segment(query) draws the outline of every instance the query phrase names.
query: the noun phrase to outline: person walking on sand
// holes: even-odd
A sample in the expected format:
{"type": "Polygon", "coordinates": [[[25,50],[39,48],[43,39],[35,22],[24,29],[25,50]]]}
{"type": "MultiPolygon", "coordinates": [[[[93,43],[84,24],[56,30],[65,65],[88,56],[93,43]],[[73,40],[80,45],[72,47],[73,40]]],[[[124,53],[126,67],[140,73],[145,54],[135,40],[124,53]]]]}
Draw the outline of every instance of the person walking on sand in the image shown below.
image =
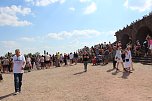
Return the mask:
{"type": "Polygon", "coordinates": [[[116,65],[117,61],[115,60],[116,50],[117,50],[116,46],[113,46],[112,56],[113,60],[113,69],[117,68],[116,67],[116,65]]]}
{"type": "Polygon", "coordinates": [[[131,67],[130,67],[133,72],[135,70],[133,66],[132,55],[131,50],[131,46],[129,45],[128,44],[127,49],[128,51],[131,57],[130,56],[131,67]]]}
{"type": "Polygon", "coordinates": [[[124,68],[126,72],[132,73],[130,68],[132,67],[132,58],[130,50],[130,46],[128,45],[126,50],[125,51],[125,59],[124,68]]]}
{"type": "Polygon", "coordinates": [[[22,55],[21,54],[19,49],[17,49],[16,48],[15,53],[17,55],[13,56],[13,66],[14,80],[15,91],[14,95],[16,95],[21,92],[22,80],[23,75],[24,71],[24,66],[25,68],[26,62],[25,57],[22,55]]]}
{"type": "Polygon", "coordinates": [[[87,72],[87,67],[89,56],[87,52],[85,51],[83,55],[83,59],[84,67],[84,72],[87,72]]]}
{"type": "Polygon", "coordinates": [[[120,46],[119,46],[116,52],[115,59],[117,62],[116,71],[120,70],[118,69],[119,63],[121,63],[124,70],[124,68],[122,56],[122,51],[121,53],[122,49],[120,46]]]}

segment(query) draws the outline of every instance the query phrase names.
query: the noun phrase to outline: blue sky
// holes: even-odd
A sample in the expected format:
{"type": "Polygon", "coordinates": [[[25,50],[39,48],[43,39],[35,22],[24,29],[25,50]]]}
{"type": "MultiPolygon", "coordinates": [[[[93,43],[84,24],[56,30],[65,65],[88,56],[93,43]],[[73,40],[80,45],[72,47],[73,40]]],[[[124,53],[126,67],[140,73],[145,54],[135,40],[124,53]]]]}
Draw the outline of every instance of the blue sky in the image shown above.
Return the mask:
{"type": "Polygon", "coordinates": [[[27,53],[31,52],[33,53],[37,52],[43,53],[43,50],[45,50],[52,54],[58,51],[63,52],[72,52],[76,50],[85,46],[85,45],[90,46],[100,43],[104,42],[104,41],[108,42],[110,41],[114,43],[115,39],[114,35],[117,30],[121,29],[131,22],[141,18],[152,10],[152,0],[0,0],[0,35],[1,33],[0,42],[0,55],[3,55],[9,51],[14,53],[14,50],[17,48],[21,49],[22,53],[27,53]]]}

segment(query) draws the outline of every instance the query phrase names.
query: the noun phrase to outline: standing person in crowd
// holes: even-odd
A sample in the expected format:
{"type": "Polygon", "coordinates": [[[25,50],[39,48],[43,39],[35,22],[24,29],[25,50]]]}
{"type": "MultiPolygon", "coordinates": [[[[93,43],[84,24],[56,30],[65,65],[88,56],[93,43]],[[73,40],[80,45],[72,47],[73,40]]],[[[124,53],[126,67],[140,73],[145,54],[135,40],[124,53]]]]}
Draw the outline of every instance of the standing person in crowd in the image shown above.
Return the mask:
{"type": "Polygon", "coordinates": [[[56,67],[60,67],[60,53],[58,53],[60,52],[56,53],[56,67]]]}
{"type": "Polygon", "coordinates": [[[117,44],[117,47],[122,47],[122,44],[120,40],[117,44]]]}
{"type": "Polygon", "coordinates": [[[108,48],[105,48],[104,55],[104,65],[108,64],[109,58],[109,52],[108,48]]]}
{"type": "Polygon", "coordinates": [[[70,53],[69,57],[70,59],[70,65],[74,64],[73,63],[73,57],[74,59],[73,53],[70,53]]]}
{"type": "Polygon", "coordinates": [[[46,69],[50,68],[50,56],[47,51],[47,55],[46,53],[44,60],[45,58],[45,65],[46,69]]]}
{"type": "Polygon", "coordinates": [[[62,54],[60,54],[60,63],[62,67],[63,62],[63,58],[64,58],[62,54]]]}
{"type": "Polygon", "coordinates": [[[104,42],[103,47],[103,49],[105,49],[107,45],[106,42],[104,42]]]}
{"type": "Polygon", "coordinates": [[[140,56],[140,52],[141,46],[139,40],[137,40],[136,43],[135,48],[134,46],[135,50],[134,48],[135,52],[135,56],[139,57],[140,56]]]}
{"type": "Polygon", "coordinates": [[[6,57],[3,61],[3,71],[4,73],[8,73],[9,71],[9,59],[7,58],[6,57]]]}
{"type": "Polygon", "coordinates": [[[9,72],[13,72],[13,59],[11,57],[9,60],[9,72]]]}
{"type": "Polygon", "coordinates": [[[119,46],[116,52],[115,59],[117,62],[117,64],[116,71],[120,70],[118,68],[119,64],[121,64],[124,70],[124,66],[122,56],[122,48],[119,46]]]}
{"type": "Polygon", "coordinates": [[[128,45],[126,50],[125,51],[125,63],[124,70],[130,73],[132,73],[130,68],[132,67],[132,58],[130,48],[130,46],[128,45]]]}
{"type": "Polygon", "coordinates": [[[25,66],[28,70],[28,72],[31,72],[32,64],[31,63],[31,59],[29,55],[26,59],[26,66],[25,66]]]}
{"type": "Polygon", "coordinates": [[[116,46],[113,46],[112,56],[113,62],[113,69],[116,69],[116,65],[117,61],[115,60],[116,50],[117,50],[116,46]]]}
{"type": "Polygon", "coordinates": [[[45,66],[44,61],[45,63],[44,59],[44,56],[43,55],[40,57],[41,69],[44,69],[45,66]]]}
{"type": "Polygon", "coordinates": [[[52,66],[53,58],[52,60],[52,55],[50,53],[49,57],[50,55],[50,66],[52,66]]]}
{"type": "Polygon", "coordinates": [[[35,68],[34,67],[35,61],[36,63],[36,59],[33,55],[31,58],[31,62],[32,66],[31,69],[35,68]]]}
{"type": "Polygon", "coordinates": [[[37,70],[40,70],[40,56],[37,56],[36,59],[36,66],[37,70]]]}
{"type": "Polygon", "coordinates": [[[74,59],[75,65],[77,65],[78,57],[78,53],[76,52],[74,52],[74,59]]]}
{"type": "Polygon", "coordinates": [[[52,62],[54,63],[52,63],[54,67],[55,65],[55,55],[53,53],[52,58],[52,62]]]}
{"type": "Polygon", "coordinates": [[[26,65],[25,57],[22,55],[21,54],[19,49],[17,49],[16,48],[15,53],[17,55],[13,56],[13,68],[14,78],[15,92],[14,94],[16,95],[21,92],[22,80],[23,75],[24,71],[25,63],[26,65]]]}
{"type": "Polygon", "coordinates": [[[145,40],[143,44],[145,55],[144,56],[145,58],[148,54],[148,49],[149,51],[148,46],[148,40],[145,40]]]}
{"type": "Polygon", "coordinates": [[[85,51],[84,50],[83,58],[84,68],[84,72],[87,72],[87,68],[89,56],[87,52],[85,51]]]}
{"type": "Polygon", "coordinates": [[[67,65],[67,61],[68,57],[66,53],[64,53],[64,59],[65,67],[67,65]]]}

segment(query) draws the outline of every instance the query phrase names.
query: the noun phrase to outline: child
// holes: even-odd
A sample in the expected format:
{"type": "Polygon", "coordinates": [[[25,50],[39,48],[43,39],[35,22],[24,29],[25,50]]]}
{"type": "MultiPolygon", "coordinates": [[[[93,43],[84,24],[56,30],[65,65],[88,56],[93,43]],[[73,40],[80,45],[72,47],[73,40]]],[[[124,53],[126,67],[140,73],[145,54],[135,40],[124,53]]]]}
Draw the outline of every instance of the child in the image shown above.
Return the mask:
{"type": "Polygon", "coordinates": [[[93,66],[97,64],[96,57],[94,56],[92,60],[93,66]]]}

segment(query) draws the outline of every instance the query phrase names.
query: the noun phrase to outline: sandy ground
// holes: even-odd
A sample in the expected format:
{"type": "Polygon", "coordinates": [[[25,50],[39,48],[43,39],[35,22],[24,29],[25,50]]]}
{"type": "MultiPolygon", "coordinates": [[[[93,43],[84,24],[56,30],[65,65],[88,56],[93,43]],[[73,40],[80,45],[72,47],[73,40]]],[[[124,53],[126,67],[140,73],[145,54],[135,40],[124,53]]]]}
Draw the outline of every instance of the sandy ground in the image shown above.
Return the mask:
{"type": "Polygon", "coordinates": [[[115,70],[112,70],[112,65],[111,63],[106,66],[92,66],[89,63],[88,72],[86,73],[83,72],[83,64],[74,65],[74,66],[65,67],[53,68],[45,70],[33,71],[29,73],[25,73],[23,77],[23,82],[22,91],[23,92],[18,95],[14,96],[11,94],[14,92],[13,79],[13,74],[7,74],[3,75],[4,79],[4,81],[0,82],[0,101],[152,101],[152,66],[145,65],[139,64],[134,64],[135,71],[134,72],[130,74],[122,72],[122,68],[120,72],[116,73],[115,70]]]}

